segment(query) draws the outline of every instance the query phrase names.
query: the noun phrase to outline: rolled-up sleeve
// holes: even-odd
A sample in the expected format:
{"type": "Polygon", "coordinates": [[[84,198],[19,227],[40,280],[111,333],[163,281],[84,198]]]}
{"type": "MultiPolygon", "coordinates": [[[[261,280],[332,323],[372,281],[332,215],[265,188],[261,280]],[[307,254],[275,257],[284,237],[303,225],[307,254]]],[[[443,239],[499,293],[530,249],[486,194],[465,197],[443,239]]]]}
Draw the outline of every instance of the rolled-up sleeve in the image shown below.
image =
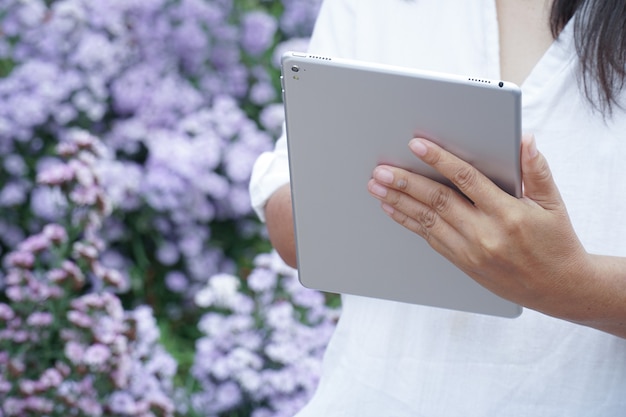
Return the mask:
{"type": "Polygon", "coordinates": [[[249,188],[252,206],[254,210],[261,220],[265,222],[265,217],[264,208],[267,201],[276,190],[285,184],[289,182],[289,168],[286,133],[283,134],[276,143],[274,150],[271,152],[265,152],[259,156],[254,165],[249,188]]]}
{"type": "MultiPolygon", "coordinates": [[[[354,0],[325,0],[322,4],[309,45],[309,51],[313,53],[352,58],[353,53],[354,19],[354,0]]],[[[268,200],[277,189],[289,182],[289,167],[286,131],[283,124],[283,134],[277,141],[273,151],[261,154],[255,162],[252,172],[249,189],[253,209],[261,220],[265,222],[265,206],[268,200]]]]}

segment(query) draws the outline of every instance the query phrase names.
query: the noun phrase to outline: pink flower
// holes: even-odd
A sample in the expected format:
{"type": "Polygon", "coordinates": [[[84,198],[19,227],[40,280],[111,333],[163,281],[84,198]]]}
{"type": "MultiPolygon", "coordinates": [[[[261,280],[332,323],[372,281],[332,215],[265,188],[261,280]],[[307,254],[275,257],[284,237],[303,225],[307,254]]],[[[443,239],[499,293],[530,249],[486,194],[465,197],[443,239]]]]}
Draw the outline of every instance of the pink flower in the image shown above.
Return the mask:
{"type": "Polygon", "coordinates": [[[70,322],[75,325],[82,328],[88,329],[93,325],[93,321],[91,317],[83,312],[72,310],[67,313],[67,317],[70,322]]]}
{"type": "Polygon", "coordinates": [[[52,314],[45,312],[34,312],[29,316],[27,320],[27,324],[34,327],[45,327],[51,324],[53,320],[52,314]]]}
{"type": "Polygon", "coordinates": [[[64,271],[68,274],[74,284],[74,288],[81,288],[85,281],[85,278],[83,273],[80,269],[74,262],[68,260],[64,260],[61,266],[64,271]]]}
{"type": "Polygon", "coordinates": [[[74,244],[73,251],[75,256],[83,258],[89,261],[95,261],[98,256],[98,250],[94,246],[87,244],[83,242],[77,242],[74,244]]]}
{"type": "Polygon", "coordinates": [[[101,416],[103,412],[102,407],[95,399],[89,398],[80,398],[78,402],[78,406],[85,414],[93,417],[97,417],[101,416]]]}
{"type": "Polygon", "coordinates": [[[50,242],[46,236],[41,234],[39,235],[34,235],[29,237],[19,244],[18,249],[24,252],[38,253],[43,251],[50,246],[50,242]]]}
{"type": "Polygon", "coordinates": [[[65,228],[57,224],[49,224],[44,227],[42,234],[48,238],[52,243],[58,244],[62,243],[66,241],[68,237],[65,228]]]}
{"type": "Polygon", "coordinates": [[[24,379],[24,380],[19,381],[19,388],[21,393],[27,396],[29,396],[33,395],[36,391],[36,385],[34,381],[24,379]]]}
{"type": "Polygon", "coordinates": [[[41,184],[53,186],[59,186],[64,184],[70,181],[74,178],[74,171],[69,165],[63,164],[56,164],[39,173],[37,177],[37,182],[41,184]]]}
{"type": "Polygon", "coordinates": [[[11,307],[7,304],[3,303],[0,303],[0,320],[7,322],[11,320],[15,317],[15,313],[11,307]]]}
{"type": "Polygon", "coordinates": [[[57,145],[57,153],[61,156],[70,157],[74,155],[78,151],[78,147],[76,144],[68,142],[64,142],[57,145]]]}
{"type": "Polygon", "coordinates": [[[83,345],[77,342],[73,341],[69,341],[65,346],[65,352],[64,350],[65,355],[71,362],[75,364],[79,364],[83,362],[83,358],[85,353],[85,349],[83,345]]]}
{"type": "Polygon", "coordinates": [[[50,413],[54,408],[54,404],[51,400],[41,397],[37,397],[33,396],[26,399],[25,402],[25,408],[34,413],[32,414],[38,415],[50,413]]]}
{"type": "Polygon", "coordinates": [[[8,287],[5,291],[6,296],[12,301],[17,302],[23,301],[24,297],[23,293],[22,288],[15,286],[10,286],[12,287],[8,287]]]}
{"type": "Polygon", "coordinates": [[[50,282],[57,283],[61,283],[66,280],[69,276],[67,272],[62,269],[53,269],[49,271],[48,270],[47,276],[50,281],[50,282]]]}
{"type": "Polygon", "coordinates": [[[63,376],[60,371],[54,368],[49,368],[41,375],[40,380],[41,384],[47,388],[45,389],[59,387],[63,381],[63,376]]]}
{"type": "Polygon", "coordinates": [[[106,345],[102,344],[95,344],[87,348],[85,352],[83,360],[86,364],[94,366],[100,366],[106,363],[111,356],[111,351],[106,345]]]}
{"type": "Polygon", "coordinates": [[[12,267],[17,267],[27,269],[29,269],[33,267],[35,260],[33,253],[26,251],[19,251],[15,252],[12,252],[7,255],[7,264],[12,267]]]}

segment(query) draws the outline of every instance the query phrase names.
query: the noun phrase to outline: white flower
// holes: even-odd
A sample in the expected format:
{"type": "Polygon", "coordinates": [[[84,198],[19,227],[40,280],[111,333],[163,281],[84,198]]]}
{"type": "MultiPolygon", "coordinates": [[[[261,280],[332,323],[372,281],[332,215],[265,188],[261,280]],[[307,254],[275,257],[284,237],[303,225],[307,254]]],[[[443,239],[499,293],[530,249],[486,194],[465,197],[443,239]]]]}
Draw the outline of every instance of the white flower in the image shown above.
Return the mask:
{"type": "Polygon", "coordinates": [[[233,275],[223,273],[212,276],[208,281],[208,285],[206,286],[197,293],[194,298],[196,305],[205,308],[215,304],[216,305],[224,307],[231,307],[237,296],[240,285],[239,278],[233,275]]]}
{"type": "Polygon", "coordinates": [[[210,287],[215,291],[216,296],[220,299],[228,299],[233,297],[237,292],[240,286],[239,278],[233,275],[229,274],[218,274],[210,278],[209,283],[210,287]]]}
{"type": "Polygon", "coordinates": [[[213,292],[209,286],[205,287],[195,294],[194,299],[196,305],[202,308],[206,308],[212,305],[214,299],[213,292]]]}

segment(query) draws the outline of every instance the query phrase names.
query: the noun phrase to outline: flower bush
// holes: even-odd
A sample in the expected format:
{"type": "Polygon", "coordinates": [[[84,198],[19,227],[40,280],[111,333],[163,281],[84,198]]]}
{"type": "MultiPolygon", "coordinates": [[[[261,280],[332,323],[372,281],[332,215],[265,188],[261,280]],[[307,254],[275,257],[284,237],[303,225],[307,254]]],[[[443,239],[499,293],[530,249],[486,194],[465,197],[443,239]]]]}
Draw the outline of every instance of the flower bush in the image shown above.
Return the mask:
{"type": "Polygon", "coordinates": [[[0,0],[0,253],[4,263],[0,278],[0,395],[3,415],[196,415],[245,416],[286,415],[306,401],[317,381],[319,359],[337,313],[320,294],[298,287],[294,272],[277,261],[265,236],[265,230],[252,213],[247,190],[252,163],[261,152],[270,149],[283,124],[278,65],[281,51],[305,49],[321,0],[0,0]],[[207,295],[226,285],[239,306],[207,295]],[[237,354],[255,358],[245,371],[223,365],[238,360],[237,354]],[[278,352],[296,350],[302,349],[297,361],[278,352]],[[227,325],[231,331],[216,331],[215,323],[227,325]]]}
{"type": "Polygon", "coordinates": [[[134,295],[146,299],[178,294],[167,307],[173,315],[182,306],[194,306],[190,301],[208,275],[230,269],[233,273],[239,262],[252,256],[262,230],[251,214],[247,188],[251,165],[259,153],[270,148],[282,121],[277,82],[277,71],[272,51],[273,43],[288,39],[293,46],[295,34],[309,33],[313,14],[308,0],[294,0],[276,3],[188,0],[95,1],[87,0],[1,0],[0,59],[5,77],[0,82],[0,154],[6,159],[0,171],[3,186],[0,192],[0,242],[6,251],[31,231],[56,217],[51,202],[55,197],[33,181],[55,142],[70,129],[80,127],[101,138],[116,158],[100,167],[104,185],[119,212],[107,220],[108,263],[129,270],[134,295]],[[271,13],[282,13],[280,20],[271,13]]]}
{"type": "Polygon", "coordinates": [[[201,318],[198,325],[203,335],[197,341],[196,358],[191,372],[202,388],[192,395],[192,407],[212,417],[237,409],[240,414],[254,417],[279,416],[289,417],[294,415],[312,395],[318,383],[322,354],[338,319],[338,308],[332,308],[322,293],[303,288],[297,279],[296,271],[285,265],[277,253],[257,255],[253,271],[244,282],[232,275],[219,274],[210,278],[206,286],[197,293],[195,299],[199,306],[213,309],[201,318]]]}
{"type": "Polygon", "coordinates": [[[63,224],[48,224],[39,232],[22,241],[6,258],[5,294],[8,302],[0,304],[0,414],[8,416],[120,416],[172,416],[174,412],[173,381],[177,362],[158,344],[159,332],[151,311],[147,306],[126,312],[116,292],[124,287],[124,280],[119,271],[102,266],[99,257],[105,245],[99,237],[103,220],[111,209],[94,168],[101,151],[96,140],[84,132],[73,132],[68,141],[59,145],[59,153],[69,158],[69,162],[60,162],[41,171],[38,179],[41,184],[63,190],[60,202],[63,224]]]}

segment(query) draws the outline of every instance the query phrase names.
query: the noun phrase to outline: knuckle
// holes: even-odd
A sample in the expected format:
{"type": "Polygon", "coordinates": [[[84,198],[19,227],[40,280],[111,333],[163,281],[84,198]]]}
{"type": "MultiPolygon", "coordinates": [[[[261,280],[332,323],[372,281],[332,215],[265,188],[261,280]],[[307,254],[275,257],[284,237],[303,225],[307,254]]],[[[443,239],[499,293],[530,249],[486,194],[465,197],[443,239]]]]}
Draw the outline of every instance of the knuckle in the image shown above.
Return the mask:
{"type": "Polygon", "coordinates": [[[512,231],[517,232],[524,230],[525,226],[525,217],[520,213],[516,211],[510,211],[507,220],[508,229],[512,231]]]}
{"type": "Polygon", "coordinates": [[[420,225],[427,231],[431,231],[437,222],[438,215],[434,210],[430,209],[426,209],[417,214],[417,219],[420,225]]]}
{"type": "Polygon", "coordinates": [[[525,216],[520,211],[516,210],[509,210],[500,218],[501,226],[505,231],[506,235],[511,236],[520,236],[525,229],[525,216]]]}
{"type": "Polygon", "coordinates": [[[430,209],[422,211],[417,220],[419,230],[419,234],[431,245],[431,238],[433,235],[433,230],[436,223],[437,216],[435,212],[430,209]]]}
{"type": "Polygon", "coordinates": [[[430,205],[436,212],[441,213],[445,212],[450,206],[451,194],[450,190],[442,187],[437,187],[431,194],[429,198],[430,205]]]}
{"type": "Polygon", "coordinates": [[[475,169],[470,166],[464,166],[456,171],[451,179],[453,183],[457,185],[461,189],[467,189],[472,187],[476,184],[477,180],[477,174],[475,169]]]}
{"type": "Polygon", "coordinates": [[[488,259],[495,260],[500,252],[502,244],[499,238],[494,235],[488,235],[490,236],[485,236],[479,239],[477,247],[481,249],[481,256],[477,256],[475,260],[475,264],[482,264],[488,260],[488,259]]]}

